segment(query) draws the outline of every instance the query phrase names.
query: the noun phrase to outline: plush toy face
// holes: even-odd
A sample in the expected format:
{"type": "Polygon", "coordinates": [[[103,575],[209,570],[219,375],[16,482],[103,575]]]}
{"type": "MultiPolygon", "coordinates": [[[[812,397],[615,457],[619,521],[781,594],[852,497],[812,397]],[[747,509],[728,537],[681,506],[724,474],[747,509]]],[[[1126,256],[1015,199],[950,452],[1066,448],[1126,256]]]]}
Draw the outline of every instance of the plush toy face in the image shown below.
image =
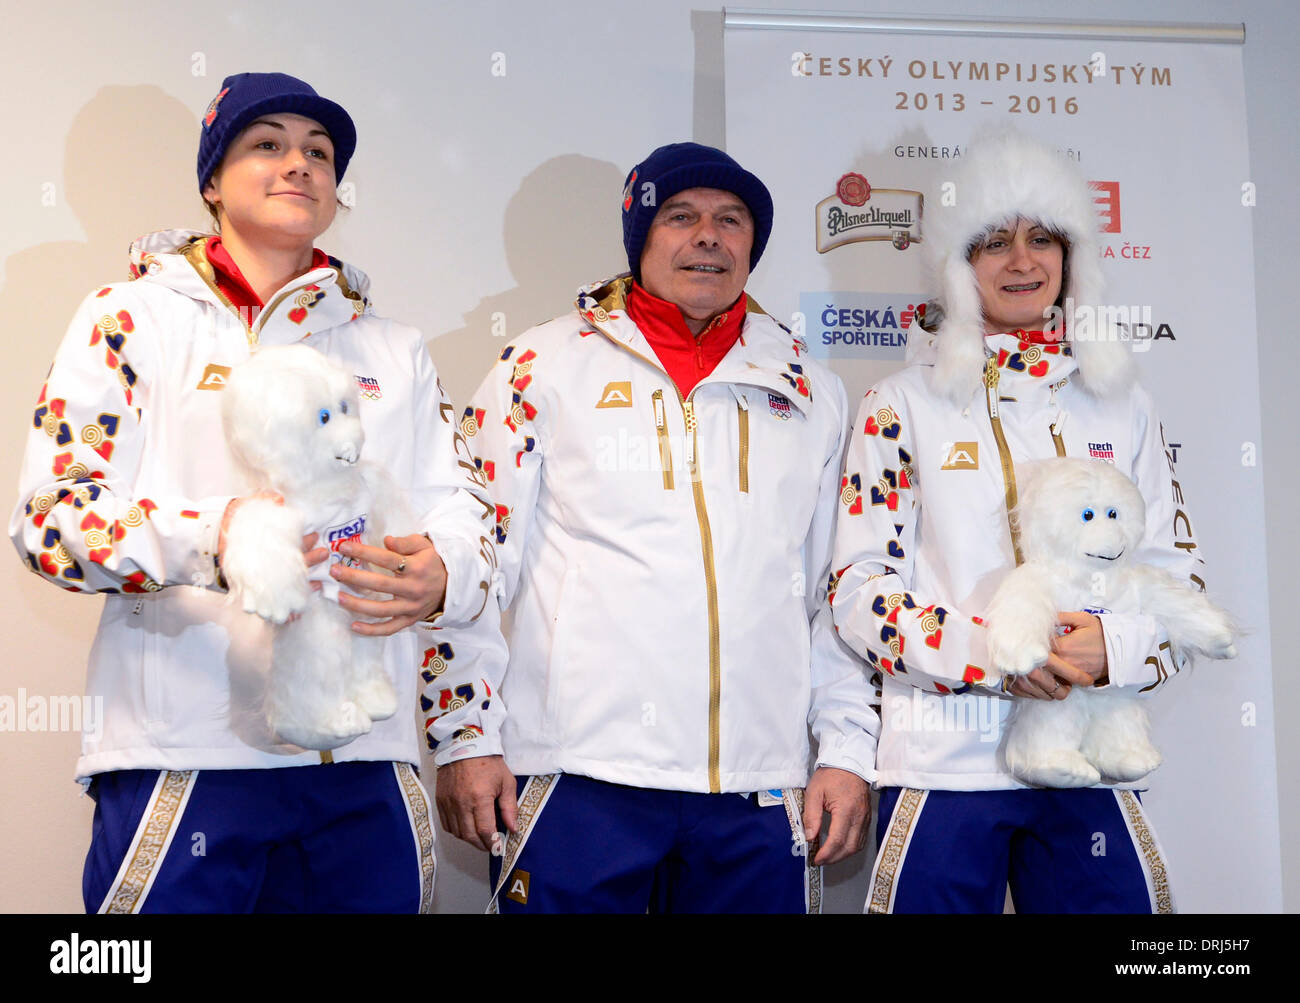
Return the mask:
{"type": "Polygon", "coordinates": [[[1131,558],[1143,536],[1145,525],[1145,504],[1135,484],[1111,464],[1098,460],[1059,458],[1032,465],[1027,476],[1020,478],[1020,502],[1015,509],[1026,560],[1058,561],[1098,570],[1116,567],[1124,559],[1131,558]]]}
{"type": "Polygon", "coordinates": [[[359,399],[354,379],[348,373],[306,345],[263,348],[247,362],[234,369],[224,391],[223,416],[228,437],[235,452],[273,488],[290,488],[352,476],[351,468],[359,458],[364,439],[359,413],[359,399]]]}

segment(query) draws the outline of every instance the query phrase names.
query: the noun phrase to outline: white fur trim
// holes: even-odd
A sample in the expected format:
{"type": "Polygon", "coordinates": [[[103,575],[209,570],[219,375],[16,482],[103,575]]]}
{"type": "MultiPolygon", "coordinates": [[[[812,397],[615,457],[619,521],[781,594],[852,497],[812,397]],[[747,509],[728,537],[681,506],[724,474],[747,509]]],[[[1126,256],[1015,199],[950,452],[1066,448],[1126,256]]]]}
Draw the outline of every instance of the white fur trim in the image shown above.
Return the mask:
{"type": "Polygon", "coordinates": [[[1020,216],[1031,219],[1052,230],[1065,234],[1070,243],[1063,286],[1065,297],[1074,301],[1075,316],[1067,318],[1067,338],[1071,340],[1082,386],[1096,396],[1110,396],[1129,389],[1137,373],[1127,344],[1111,328],[1100,332],[1096,322],[1105,284],[1100,263],[1099,221],[1092,191],[1078,168],[1047,144],[1009,128],[978,140],[968,147],[955,176],[955,204],[945,206],[940,199],[930,200],[935,209],[924,246],[934,272],[946,315],[941,326],[934,380],[936,391],[964,406],[979,387],[984,358],[984,324],[977,281],[966,250],[990,228],[1020,216]],[[1072,332],[1092,335],[1075,342],[1072,332]]]}

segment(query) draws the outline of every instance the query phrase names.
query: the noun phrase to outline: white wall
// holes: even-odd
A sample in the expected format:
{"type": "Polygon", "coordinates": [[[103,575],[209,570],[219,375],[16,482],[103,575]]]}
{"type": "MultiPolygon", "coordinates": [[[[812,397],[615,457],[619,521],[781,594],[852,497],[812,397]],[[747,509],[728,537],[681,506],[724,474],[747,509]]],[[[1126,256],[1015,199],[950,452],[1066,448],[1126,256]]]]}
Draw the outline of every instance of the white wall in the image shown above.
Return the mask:
{"type": "MultiPolygon", "coordinates": [[[[570,2],[545,8],[525,2],[415,6],[381,0],[360,7],[324,0],[291,19],[283,9],[230,0],[216,15],[208,4],[139,0],[128,6],[46,2],[5,20],[25,41],[0,67],[7,155],[0,170],[5,225],[0,233],[0,317],[9,347],[0,415],[4,483],[14,484],[22,436],[40,381],[77,300],[99,282],[125,277],[125,244],[137,233],[166,226],[203,225],[193,168],[199,116],[227,72],[275,68],[296,74],[347,106],[357,121],[361,145],[347,176],[356,185],[356,207],[321,243],[375,276],[374,299],[382,311],[423,326],[450,393],[463,401],[502,344],[490,336],[490,315],[502,310],[511,335],[563,309],[577,284],[623,268],[617,207],[624,171],[660,143],[687,138],[723,141],[721,16],[687,0],[570,2]],[[504,53],[506,76],[492,76],[493,53],[504,53]]],[[[1290,376],[1300,359],[1283,301],[1297,274],[1295,177],[1300,131],[1291,107],[1300,82],[1293,60],[1300,12],[1269,0],[1148,0],[1139,13],[1146,20],[1245,22],[1248,124],[1258,203],[1254,226],[1264,439],[1261,452],[1269,535],[1268,598],[1277,679],[1289,673],[1284,638],[1290,611],[1279,599],[1296,593],[1300,538],[1293,527],[1298,467],[1292,427],[1299,411],[1290,376]]],[[[74,734],[0,734],[0,911],[79,910],[80,867],[89,836],[90,806],[70,779],[78,741],[74,734]]],[[[0,693],[77,694],[100,602],[43,586],[13,559],[0,561],[0,615],[9,656],[0,668],[0,693]]],[[[1300,808],[1287,796],[1297,790],[1297,739],[1283,727],[1277,736],[1285,908],[1300,909],[1300,808]]],[[[486,863],[480,854],[443,838],[436,906],[447,912],[481,907],[486,863]]],[[[1067,0],[932,0],[926,14],[1078,18],[1079,6],[1067,0]]],[[[828,873],[831,908],[859,908],[867,863],[861,857],[828,873]]],[[[1134,19],[1134,7],[1123,0],[1095,0],[1087,9],[1089,19],[1134,19]]],[[[1275,713],[1280,722],[1300,715],[1295,688],[1276,683],[1275,713]]],[[[1224,341],[1251,336],[1226,318],[1205,319],[1224,341]]],[[[833,1],[766,3],[751,6],[822,9],[833,1]]],[[[842,8],[890,14],[886,5],[843,3],[842,8]]],[[[1214,811],[1214,790],[1206,787],[1204,809],[1214,811]]],[[[1207,407],[1215,404],[1207,373],[1207,407]]]]}

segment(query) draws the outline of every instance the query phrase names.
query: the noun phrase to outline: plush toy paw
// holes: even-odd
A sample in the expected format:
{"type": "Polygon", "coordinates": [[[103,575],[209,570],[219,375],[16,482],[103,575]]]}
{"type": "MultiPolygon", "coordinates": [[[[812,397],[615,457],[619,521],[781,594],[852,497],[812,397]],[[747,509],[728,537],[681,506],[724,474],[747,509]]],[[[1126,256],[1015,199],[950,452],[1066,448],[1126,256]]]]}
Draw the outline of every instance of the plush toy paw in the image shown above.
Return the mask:
{"type": "Polygon", "coordinates": [[[1016,763],[1009,760],[1008,765],[1013,776],[1025,783],[1043,787],[1058,788],[1075,788],[1092,786],[1100,781],[1100,773],[1079,751],[1071,749],[1055,749],[1038,756],[1034,760],[1016,763]]]}
{"type": "Polygon", "coordinates": [[[352,694],[353,701],[373,720],[382,720],[391,717],[397,710],[397,695],[388,679],[381,675],[367,680],[359,685],[352,694]]]}
{"type": "Polygon", "coordinates": [[[1083,754],[1102,776],[1118,782],[1132,782],[1141,779],[1156,769],[1162,763],[1162,757],[1150,742],[1109,749],[1084,747],[1083,754]]]}
{"type": "Polygon", "coordinates": [[[1208,657],[1216,659],[1231,659],[1237,657],[1238,652],[1235,646],[1236,629],[1231,619],[1226,612],[1215,608],[1206,619],[1205,626],[1207,633],[1204,646],[1205,653],[1208,657]]]}
{"type": "Polygon", "coordinates": [[[335,748],[368,733],[371,729],[372,721],[365,711],[351,700],[344,702],[335,710],[320,720],[309,723],[298,721],[270,721],[272,729],[284,741],[304,748],[322,751],[335,748]]]}
{"type": "Polygon", "coordinates": [[[1049,640],[1039,631],[1029,629],[1029,625],[1023,622],[1004,620],[996,624],[990,624],[987,636],[987,645],[990,661],[994,668],[1008,675],[1024,675],[1045,663],[1051,650],[1049,640]]]}
{"type": "Polygon", "coordinates": [[[253,613],[273,623],[283,623],[307,607],[311,594],[301,550],[302,525],[299,513],[269,500],[255,498],[242,504],[234,512],[227,528],[222,567],[231,594],[245,612],[253,613]]]}

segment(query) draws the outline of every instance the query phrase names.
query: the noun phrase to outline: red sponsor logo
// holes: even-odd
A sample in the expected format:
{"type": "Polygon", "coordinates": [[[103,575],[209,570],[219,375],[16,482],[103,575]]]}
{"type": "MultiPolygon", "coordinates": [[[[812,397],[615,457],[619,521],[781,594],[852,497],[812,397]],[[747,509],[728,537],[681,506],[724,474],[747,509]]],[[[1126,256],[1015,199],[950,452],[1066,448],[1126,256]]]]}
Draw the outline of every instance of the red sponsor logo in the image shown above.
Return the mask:
{"type": "Polygon", "coordinates": [[[1090,186],[1094,192],[1093,200],[1103,221],[1101,232],[1108,233],[1121,233],[1121,211],[1119,182],[1110,181],[1091,181],[1090,186]]]}
{"type": "Polygon", "coordinates": [[[840,201],[849,206],[860,206],[864,204],[870,199],[871,187],[866,178],[861,174],[854,172],[850,172],[843,175],[837,183],[836,194],[840,201]]]}

